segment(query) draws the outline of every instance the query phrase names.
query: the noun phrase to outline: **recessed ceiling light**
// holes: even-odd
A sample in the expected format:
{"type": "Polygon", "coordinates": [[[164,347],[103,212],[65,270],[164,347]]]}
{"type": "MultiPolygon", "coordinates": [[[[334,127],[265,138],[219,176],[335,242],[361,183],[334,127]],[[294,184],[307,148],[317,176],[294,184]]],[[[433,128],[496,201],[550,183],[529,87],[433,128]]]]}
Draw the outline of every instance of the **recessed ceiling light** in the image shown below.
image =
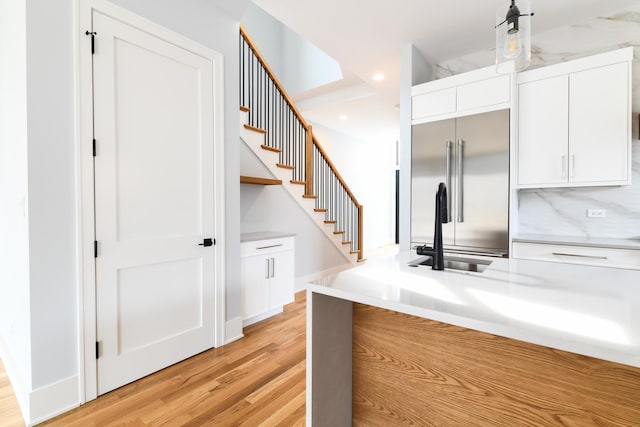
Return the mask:
{"type": "Polygon", "coordinates": [[[384,80],[385,77],[383,73],[377,73],[372,76],[373,80],[378,81],[384,80]]]}
{"type": "Polygon", "coordinates": [[[339,120],[347,120],[348,117],[344,114],[342,114],[339,116],[339,120]]]}

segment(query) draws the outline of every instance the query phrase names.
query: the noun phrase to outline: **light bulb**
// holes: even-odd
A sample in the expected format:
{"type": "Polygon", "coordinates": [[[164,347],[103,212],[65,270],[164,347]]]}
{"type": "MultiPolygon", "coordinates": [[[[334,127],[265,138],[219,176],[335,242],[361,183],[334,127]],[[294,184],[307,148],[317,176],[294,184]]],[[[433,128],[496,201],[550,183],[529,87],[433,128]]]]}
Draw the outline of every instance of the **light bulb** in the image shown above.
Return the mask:
{"type": "Polygon", "coordinates": [[[523,48],[520,36],[518,31],[514,31],[512,32],[508,32],[505,41],[503,52],[503,56],[511,59],[519,57],[522,52],[523,48]]]}

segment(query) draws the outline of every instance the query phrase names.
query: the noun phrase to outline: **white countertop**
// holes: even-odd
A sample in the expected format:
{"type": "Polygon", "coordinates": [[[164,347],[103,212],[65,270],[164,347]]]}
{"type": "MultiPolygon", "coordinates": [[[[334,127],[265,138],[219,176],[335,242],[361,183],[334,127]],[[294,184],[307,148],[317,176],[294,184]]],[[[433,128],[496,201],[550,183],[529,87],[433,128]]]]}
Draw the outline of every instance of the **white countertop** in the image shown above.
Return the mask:
{"type": "Polygon", "coordinates": [[[482,273],[469,273],[452,270],[434,271],[428,266],[408,267],[409,262],[421,257],[413,251],[369,261],[363,265],[308,284],[310,291],[365,304],[567,351],[633,366],[640,367],[640,271],[573,265],[538,261],[497,259],[482,273]]]}
{"type": "Polygon", "coordinates": [[[288,232],[283,232],[265,231],[263,232],[259,232],[241,233],[241,243],[246,242],[271,239],[289,237],[294,236],[297,234],[288,232]]]}
{"type": "Polygon", "coordinates": [[[536,235],[534,234],[523,234],[514,236],[513,242],[533,243],[550,244],[576,246],[589,247],[596,247],[620,249],[627,249],[640,250],[640,239],[626,239],[604,238],[588,237],[566,236],[536,235]]]}

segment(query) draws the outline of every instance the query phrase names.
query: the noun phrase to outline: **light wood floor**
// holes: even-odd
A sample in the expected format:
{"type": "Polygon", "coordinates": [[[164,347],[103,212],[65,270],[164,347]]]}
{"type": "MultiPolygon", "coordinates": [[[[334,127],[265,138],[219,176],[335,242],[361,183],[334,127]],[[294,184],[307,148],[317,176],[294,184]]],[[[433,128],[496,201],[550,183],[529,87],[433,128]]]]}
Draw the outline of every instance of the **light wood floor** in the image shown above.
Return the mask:
{"type": "Polygon", "coordinates": [[[0,427],[22,427],[25,425],[17,402],[3,364],[0,359],[0,427]]]}
{"type": "MultiPolygon", "coordinates": [[[[305,353],[306,293],[298,292],[295,302],[285,307],[284,313],[244,329],[245,338],[218,349],[213,349],[118,389],[41,425],[46,426],[157,426],[209,426],[305,426],[305,353]]],[[[5,406],[3,397],[11,387],[3,378],[3,370],[0,374],[0,426],[18,426],[8,418],[14,409],[5,406]]]]}

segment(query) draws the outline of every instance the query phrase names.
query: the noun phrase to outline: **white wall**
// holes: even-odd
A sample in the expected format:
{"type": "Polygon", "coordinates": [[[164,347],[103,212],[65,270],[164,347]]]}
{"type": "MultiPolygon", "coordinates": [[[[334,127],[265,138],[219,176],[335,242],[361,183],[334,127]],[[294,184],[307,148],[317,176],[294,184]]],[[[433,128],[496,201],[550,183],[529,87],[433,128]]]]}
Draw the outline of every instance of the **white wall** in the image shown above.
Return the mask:
{"type": "Polygon", "coordinates": [[[26,11],[25,3],[12,0],[0,0],[0,353],[20,400],[21,406],[26,406],[25,391],[31,385],[31,357],[30,328],[28,230],[27,201],[27,152],[26,11]]]}
{"type": "Polygon", "coordinates": [[[343,78],[341,67],[336,61],[314,45],[286,27],[283,33],[282,58],[282,68],[284,69],[283,82],[286,89],[292,96],[330,83],[339,80],[343,78]]]}
{"type": "Polygon", "coordinates": [[[363,244],[366,258],[366,250],[395,243],[395,184],[396,162],[396,141],[368,141],[357,139],[322,126],[312,122],[314,134],[359,202],[364,207],[363,244]]]}
{"type": "Polygon", "coordinates": [[[295,278],[302,278],[317,275],[325,271],[339,267],[348,266],[348,262],[344,258],[296,201],[294,201],[288,192],[280,186],[241,185],[241,232],[250,232],[275,231],[296,233],[295,268],[295,278]]]}
{"type": "MultiPolygon", "coordinates": [[[[81,286],[77,276],[76,231],[78,227],[75,173],[76,169],[74,91],[74,38],[78,35],[74,23],[74,2],[83,0],[31,0],[27,2],[0,0],[0,179],[0,336],[5,344],[3,356],[15,361],[17,367],[11,377],[12,382],[25,382],[25,390],[16,390],[20,401],[46,397],[46,391],[79,375],[78,344],[78,291],[81,286]],[[27,195],[27,216],[22,213],[22,200],[27,195]]],[[[205,0],[114,0],[117,4],[223,54],[225,58],[225,170],[218,172],[224,174],[227,186],[225,195],[226,241],[222,242],[226,261],[226,318],[232,319],[240,315],[239,262],[239,190],[238,119],[238,21],[205,0]]],[[[36,415],[44,418],[63,408],[52,406],[45,398],[43,402],[48,412],[36,415]]],[[[32,414],[26,413],[27,422],[33,421],[32,414]]]]}
{"type": "Polygon", "coordinates": [[[343,78],[340,65],[323,51],[284,25],[279,21],[253,3],[250,3],[242,18],[242,22],[248,33],[287,92],[291,96],[310,90],[343,78]]]}
{"type": "Polygon", "coordinates": [[[32,386],[35,389],[78,373],[77,343],[78,337],[77,314],[78,283],[76,273],[76,229],[73,64],[73,5],[71,1],[30,0],[27,4],[27,109],[29,193],[29,220],[32,386]]]}

